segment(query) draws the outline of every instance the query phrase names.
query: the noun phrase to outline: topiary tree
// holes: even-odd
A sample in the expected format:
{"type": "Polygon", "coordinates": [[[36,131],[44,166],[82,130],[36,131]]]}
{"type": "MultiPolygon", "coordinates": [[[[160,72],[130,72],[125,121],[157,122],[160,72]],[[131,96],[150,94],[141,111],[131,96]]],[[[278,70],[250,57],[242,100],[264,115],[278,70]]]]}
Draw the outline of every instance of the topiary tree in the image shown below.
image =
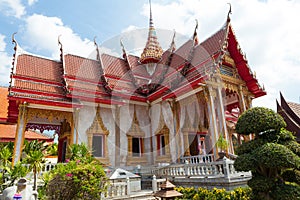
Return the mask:
{"type": "Polygon", "coordinates": [[[300,163],[300,145],[295,141],[295,137],[288,131],[284,128],[286,124],[281,116],[270,109],[261,107],[255,107],[244,112],[240,117],[236,125],[236,133],[248,135],[254,133],[255,135],[255,139],[245,143],[236,149],[236,153],[239,155],[235,162],[235,168],[239,171],[247,171],[251,170],[253,177],[247,184],[252,188],[255,199],[288,199],[290,200],[299,199],[300,195],[299,175],[300,163]]]}

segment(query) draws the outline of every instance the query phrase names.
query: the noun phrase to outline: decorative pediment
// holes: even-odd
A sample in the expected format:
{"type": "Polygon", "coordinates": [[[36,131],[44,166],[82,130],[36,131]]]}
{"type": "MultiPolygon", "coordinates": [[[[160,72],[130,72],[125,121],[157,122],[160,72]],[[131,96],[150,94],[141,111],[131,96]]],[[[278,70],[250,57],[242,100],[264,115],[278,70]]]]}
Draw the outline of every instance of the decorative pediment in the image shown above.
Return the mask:
{"type": "Polygon", "coordinates": [[[145,134],[140,127],[138,120],[137,121],[136,111],[134,111],[133,121],[131,126],[128,132],[127,133],[128,136],[141,137],[145,137],[145,134]]]}
{"type": "Polygon", "coordinates": [[[92,125],[88,128],[86,132],[89,134],[93,134],[96,133],[108,135],[109,133],[109,132],[105,126],[101,117],[100,112],[100,106],[98,106],[97,109],[96,114],[93,121],[92,125]]]}

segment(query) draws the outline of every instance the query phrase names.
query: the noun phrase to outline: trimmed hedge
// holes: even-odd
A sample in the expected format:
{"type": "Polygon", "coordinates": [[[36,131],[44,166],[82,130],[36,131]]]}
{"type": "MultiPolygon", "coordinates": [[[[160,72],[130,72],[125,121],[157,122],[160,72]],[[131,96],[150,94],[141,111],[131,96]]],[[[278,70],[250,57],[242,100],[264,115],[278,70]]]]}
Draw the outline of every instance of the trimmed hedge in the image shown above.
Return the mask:
{"type": "Polygon", "coordinates": [[[207,200],[250,200],[252,196],[252,192],[251,188],[247,187],[243,188],[237,188],[231,191],[227,191],[224,189],[219,189],[215,188],[211,190],[209,190],[205,188],[199,188],[197,189],[193,187],[189,188],[179,187],[174,189],[183,194],[183,196],[179,198],[175,198],[178,199],[207,200]]]}

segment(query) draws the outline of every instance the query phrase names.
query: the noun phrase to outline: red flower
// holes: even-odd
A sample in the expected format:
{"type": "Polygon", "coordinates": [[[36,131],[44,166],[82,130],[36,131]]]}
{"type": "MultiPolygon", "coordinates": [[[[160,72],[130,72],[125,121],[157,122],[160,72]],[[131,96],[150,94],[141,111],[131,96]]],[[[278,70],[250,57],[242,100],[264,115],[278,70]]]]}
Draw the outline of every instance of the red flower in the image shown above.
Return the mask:
{"type": "Polygon", "coordinates": [[[66,176],[68,177],[72,177],[72,174],[71,173],[67,173],[66,176]]]}

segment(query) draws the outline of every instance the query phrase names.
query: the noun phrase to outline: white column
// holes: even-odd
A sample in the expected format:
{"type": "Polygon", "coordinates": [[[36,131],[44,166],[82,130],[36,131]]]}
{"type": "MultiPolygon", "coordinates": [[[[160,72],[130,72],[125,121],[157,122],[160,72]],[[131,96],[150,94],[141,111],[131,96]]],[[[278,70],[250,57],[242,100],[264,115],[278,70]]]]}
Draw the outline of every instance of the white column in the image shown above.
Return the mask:
{"type": "Polygon", "coordinates": [[[208,86],[209,92],[209,102],[210,118],[210,125],[212,133],[212,145],[214,145],[214,156],[216,159],[217,155],[217,149],[215,145],[218,138],[217,128],[216,117],[214,102],[213,89],[211,86],[208,86]]]}
{"type": "MultiPolygon", "coordinates": [[[[222,95],[221,86],[219,85],[217,89],[219,102],[219,106],[221,115],[221,117],[220,117],[222,122],[224,133],[225,138],[230,144],[230,139],[228,134],[228,130],[227,129],[225,116],[224,109],[224,105],[222,95]]],[[[233,152],[232,149],[231,150],[230,148],[231,152],[233,152]]],[[[219,80],[218,81],[219,83],[219,80]]]]}

